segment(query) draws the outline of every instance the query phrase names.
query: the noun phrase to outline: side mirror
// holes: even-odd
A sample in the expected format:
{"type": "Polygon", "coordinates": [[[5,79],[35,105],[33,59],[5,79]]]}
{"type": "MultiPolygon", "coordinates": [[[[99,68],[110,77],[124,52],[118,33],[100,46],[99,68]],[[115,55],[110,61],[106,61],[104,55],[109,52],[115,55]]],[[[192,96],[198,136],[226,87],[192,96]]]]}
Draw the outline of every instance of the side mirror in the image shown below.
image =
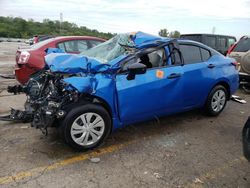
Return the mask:
{"type": "Polygon", "coordinates": [[[147,69],[146,65],[145,65],[141,63],[134,63],[130,65],[129,65],[127,69],[128,71],[128,73],[127,80],[131,80],[135,79],[135,75],[138,74],[142,74],[146,73],[146,69],[147,69]]]}

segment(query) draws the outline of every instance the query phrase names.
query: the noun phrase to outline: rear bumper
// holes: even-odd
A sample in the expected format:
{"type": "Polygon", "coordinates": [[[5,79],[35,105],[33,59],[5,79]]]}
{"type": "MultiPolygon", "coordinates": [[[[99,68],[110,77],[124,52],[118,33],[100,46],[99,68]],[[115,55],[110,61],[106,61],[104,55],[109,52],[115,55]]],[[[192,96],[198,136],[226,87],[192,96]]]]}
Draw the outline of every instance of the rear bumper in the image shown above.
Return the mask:
{"type": "Polygon", "coordinates": [[[239,72],[239,76],[240,82],[250,82],[250,74],[245,73],[241,72],[239,72]]]}
{"type": "Polygon", "coordinates": [[[245,124],[244,129],[243,127],[242,135],[243,149],[243,153],[246,159],[250,162],[250,116],[245,124]]]}

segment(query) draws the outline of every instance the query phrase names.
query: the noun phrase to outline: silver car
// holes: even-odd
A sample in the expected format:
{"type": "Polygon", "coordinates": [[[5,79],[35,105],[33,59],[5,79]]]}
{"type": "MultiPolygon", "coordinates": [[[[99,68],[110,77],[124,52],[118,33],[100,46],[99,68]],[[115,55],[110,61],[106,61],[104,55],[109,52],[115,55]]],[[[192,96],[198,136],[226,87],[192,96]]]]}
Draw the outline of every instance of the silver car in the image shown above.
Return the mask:
{"type": "Polygon", "coordinates": [[[243,81],[250,82],[250,36],[243,36],[239,41],[230,48],[228,52],[228,56],[233,58],[237,61],[239,66],[239,70],[240,80],[243,81]]]}

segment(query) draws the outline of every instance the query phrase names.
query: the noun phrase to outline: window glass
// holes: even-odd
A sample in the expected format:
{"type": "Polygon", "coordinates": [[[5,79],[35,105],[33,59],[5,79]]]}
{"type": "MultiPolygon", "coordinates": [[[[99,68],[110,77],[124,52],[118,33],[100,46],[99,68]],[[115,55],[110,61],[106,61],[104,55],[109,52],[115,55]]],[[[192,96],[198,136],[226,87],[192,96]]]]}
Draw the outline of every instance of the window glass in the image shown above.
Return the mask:
{"type": "Polygon", "coordinates": [[[64,51],[66,51],[65,48],[64,44],[62,43],[60,43],[56,46],[59,46],[57,47],[64,51]]]}
{"type": "Polygon", "coordinates": [[[230,47],[231,46],[236,42],[234,38],[228,38],[228,46],[230,47]]]}
{"type": "Polygon", "coordinates": [[[69,41],[63,42],[65,46],[67,52],[78,52],[77,41],[75,40],[71,40],[73,41],[69,41]]]}
{"type": "Polygon", "coordinates": [[[226,38],[220,37],[218,37],[218,47],[222,47],[225,48],[226,46],[226,38]]]}
{"type": "Polygon", "coordinates": [[[205,49],[201,48],[200,47],[202,59],[203,61],[207,61],[211,56],[209,51],[205,49]]]}
{"type": "Polygon", "coordinates": [[[180,49],[182,53],[185,64],[189,64],[202,62],[201,54],[200,52],[200,48],[196,46],[188,45],[180,45],[180,49]]]}
{"type": "Polygon", "coordinates": [[[142,54],[139,58],[134,58],[130,60],[123,65],[122,71],[126,71],[128,66],[131,64],[138,62],[143,64],[147,66],[147,68],[151,68],[158,67],[166,66],[166,62],[165,64],[166,59],[165,55],[165,51],[164,49],[160,49],[149,53],[142,54]]]}
{"type": "Polygon", "coordinates": [[[88,49],[87,41],[83,40],[78,40],[78,52],[81,52],[88,49]]]}
{"type": "Polygon", "coordinates": [[[216,38],[213,36],[208,36],[204,37],[206,38],[206,45],[210,46],[212,48],[216,48],[216,38]]]}
{"type": "Polygon", "coordinates": [[[250,50],[250,38],[244,37],[246,38],[243,38],[241,39],[233,50],[233,51],[238,52],[248,52],[246,51],[250,50]]]}

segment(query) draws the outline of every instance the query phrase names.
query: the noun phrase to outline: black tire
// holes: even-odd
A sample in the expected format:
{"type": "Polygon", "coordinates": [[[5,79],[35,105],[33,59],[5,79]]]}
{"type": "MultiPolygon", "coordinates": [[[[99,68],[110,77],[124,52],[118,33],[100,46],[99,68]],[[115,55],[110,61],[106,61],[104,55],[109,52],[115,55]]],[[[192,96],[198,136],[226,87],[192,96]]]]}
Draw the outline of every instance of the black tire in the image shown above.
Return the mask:
{"type": "Polygon", "coordinates": [[[243,153],[246,159],[250,162],[250,117],[249,117],[246,123],[245,124],[245,125],[242,132],[242,137],[243,149],[243,153]]]}
{"type": "Polygon", "coordinates": [[[81,151],[85,151],[89,149],[92,149],[99,146],[99,145],[103,143],[108,136],[111,130],[111,118],[109,114],[105,108],[99,105],[93,104],[86,104],[82,106],[78,106],[69,111],[63,121],[61,126],[60,127],[60,131],[62,135],[64,140],[71,146],[75,149],[81,151]],[[81,145],[75,142],[74,139],[71,134],[72,127],[75,120],[79,119],[79,115],[80,116],[87,113],[93,113],[98,115],[104,123],[104,130],[101,136],[95,143],[88,145],[81,145]]]}
{"type": "Polygon", "coordinates": [[[222,112],[226,105],[228,97],[228,93],[225,87],[221,85],[218,85],[214,87],[209,94],[205,105],[205,111],[207,115],[212,116],[217,116],[222,112]],[[225,100],[223,105],[220,105],[216,111],[212,106],[212,102],[214,102],[214,101],[213,97],[219,92],[217,91],[223,92],[225,95],[225,100]]]}

